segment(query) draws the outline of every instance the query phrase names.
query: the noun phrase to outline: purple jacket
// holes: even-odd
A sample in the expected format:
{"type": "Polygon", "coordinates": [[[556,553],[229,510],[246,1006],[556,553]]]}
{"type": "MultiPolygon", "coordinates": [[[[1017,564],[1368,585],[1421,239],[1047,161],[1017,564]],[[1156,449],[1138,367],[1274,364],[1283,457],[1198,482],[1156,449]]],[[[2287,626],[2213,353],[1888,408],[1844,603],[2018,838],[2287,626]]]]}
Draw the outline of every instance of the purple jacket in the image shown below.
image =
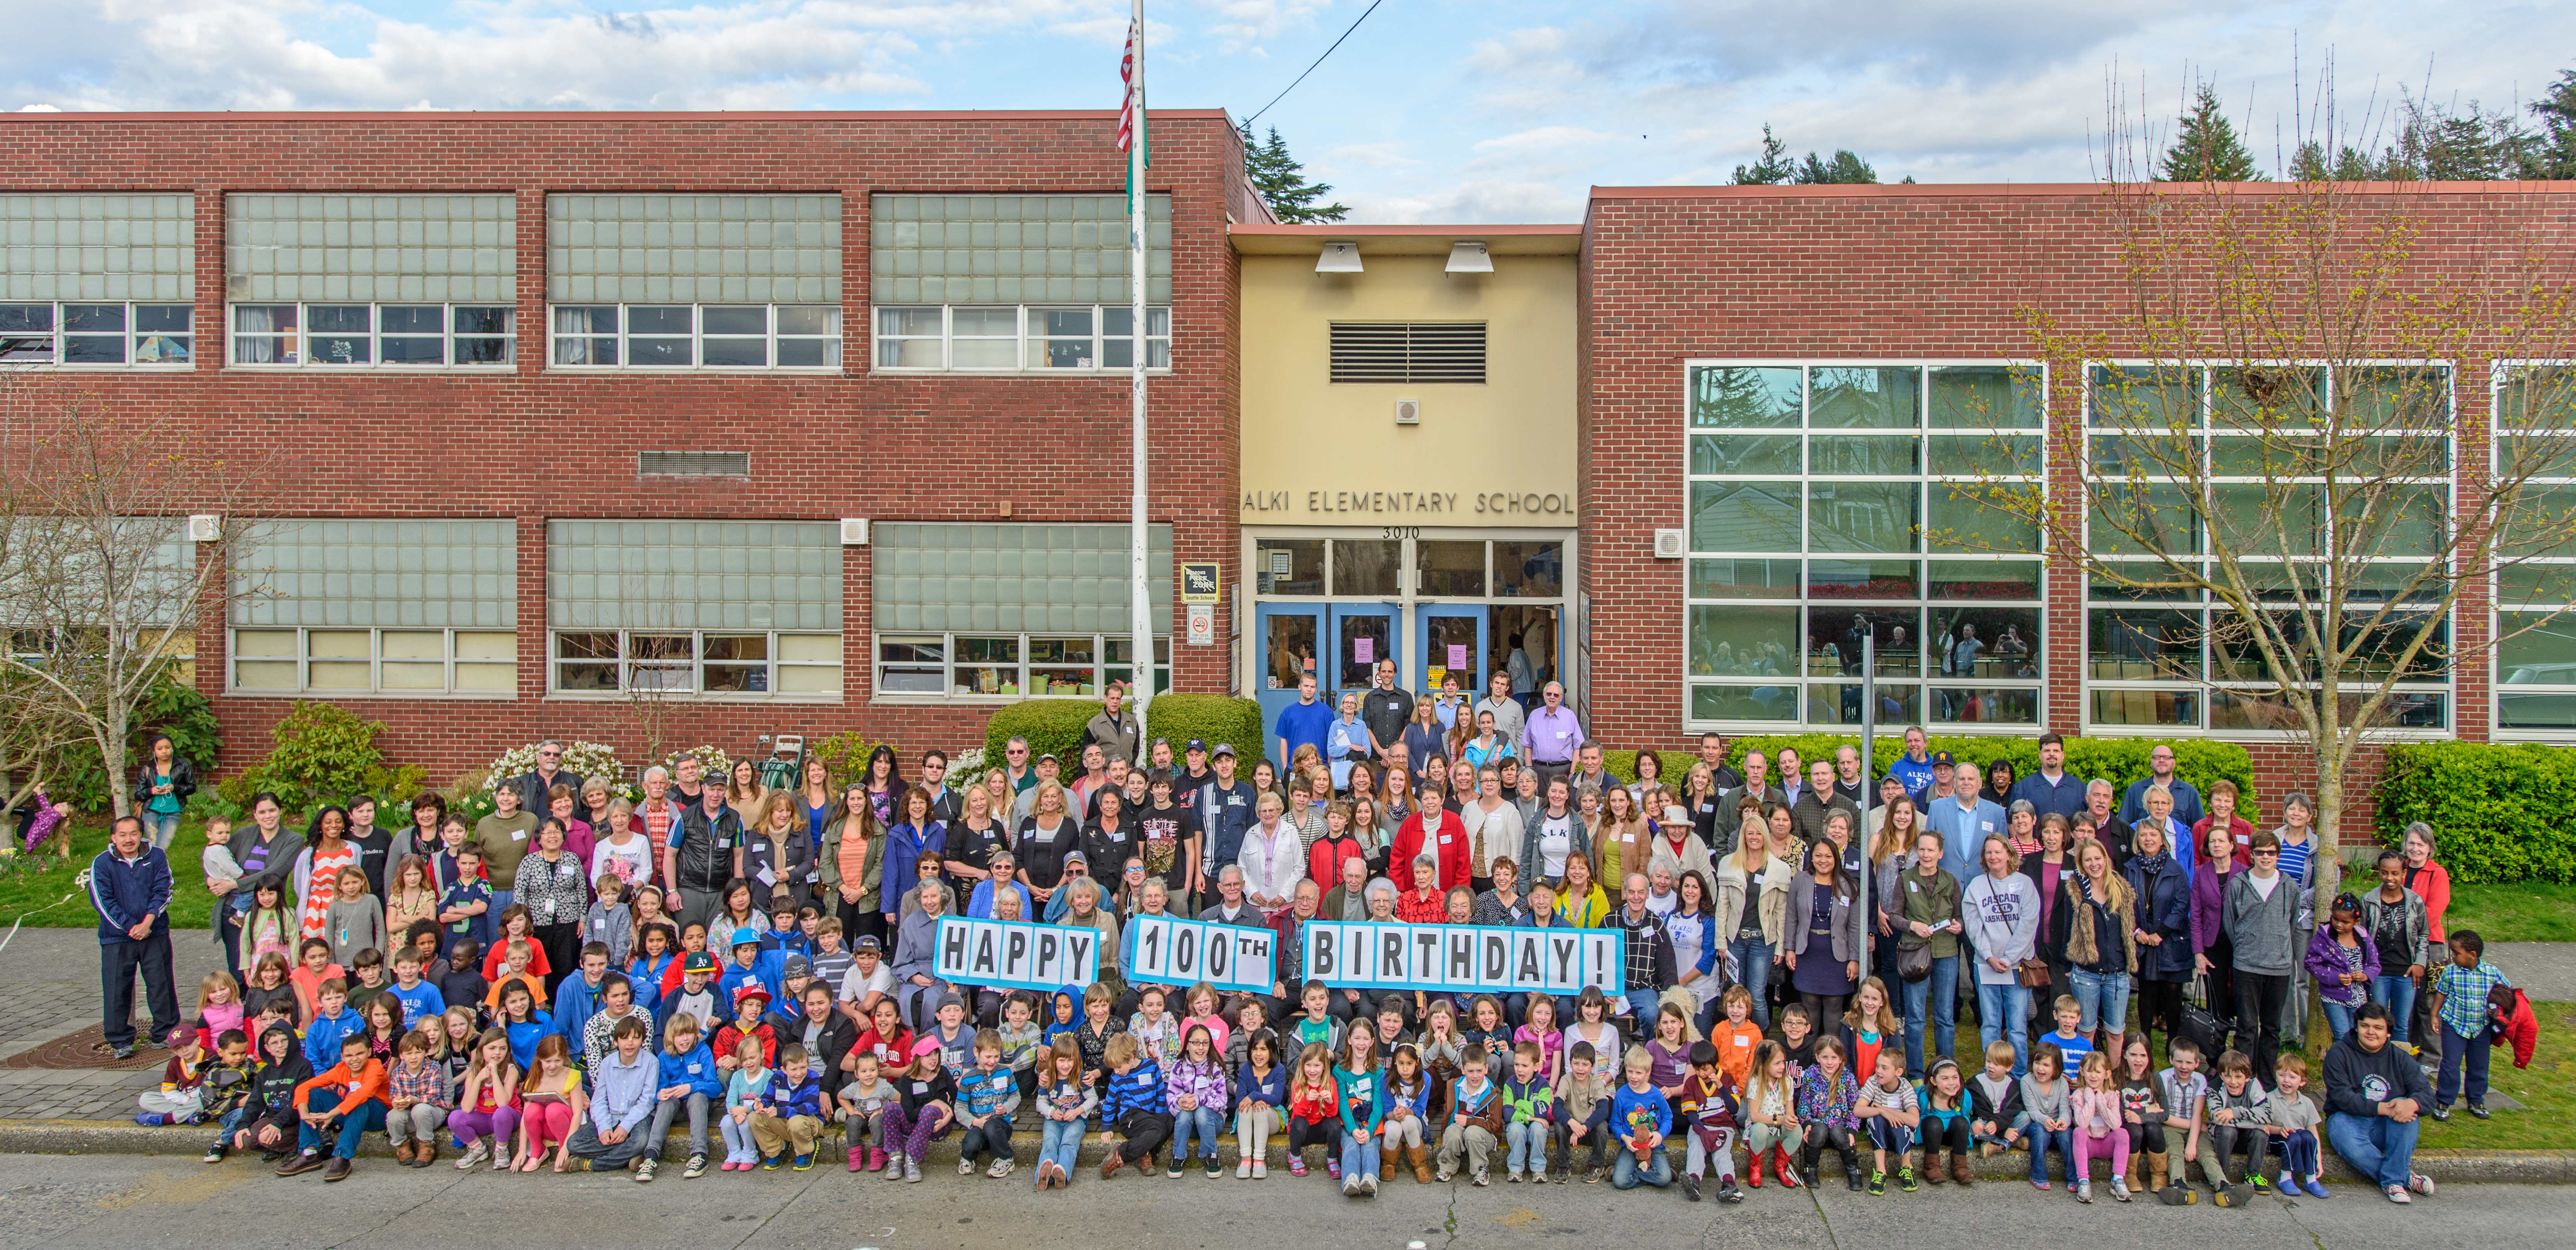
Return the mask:
{"type": "Polygon", "coordinates": [[[2357,1007],[2368,998],[2371,979],[2378,975],[2380,963],[2371,934],[2366,927],[2356,925],[2355,932],[2360,958],[2358,970],[2363,979],[2360,985],[2345,986],[2337,983],[2348,969],[2329,923],[2318,925],[2307,952],[2305,962],[2306,968],[2317,981],[2320,999],[2348,1007],[2357,1007]]]}
{"type": "Polygon", "coordinates": [[[2231,864],[2231,873],[2223,874],[2207,871],[2206,866],[2191,875],[2190,912],[2190,928],[2194,954],[2205,954],[2220,936],[2224,910],[2224,887],[2236,871],[2243,871],[2242,866],[2231,864]]]}
{"type": "Polygon", "coordinates": [[[1182,1058],[1173,1062],[1165,1072],[1166,1109],[1178,1114],[1178,1099],[1184,1095],[1195,1095],[1199,1109],[1215,1111],[1221,1117],[1229,1116],[1231,1111],[1228,1093],[1228,1083],[1222,1063],[1213,1060],[1203,1065],[1182,1058]]]}

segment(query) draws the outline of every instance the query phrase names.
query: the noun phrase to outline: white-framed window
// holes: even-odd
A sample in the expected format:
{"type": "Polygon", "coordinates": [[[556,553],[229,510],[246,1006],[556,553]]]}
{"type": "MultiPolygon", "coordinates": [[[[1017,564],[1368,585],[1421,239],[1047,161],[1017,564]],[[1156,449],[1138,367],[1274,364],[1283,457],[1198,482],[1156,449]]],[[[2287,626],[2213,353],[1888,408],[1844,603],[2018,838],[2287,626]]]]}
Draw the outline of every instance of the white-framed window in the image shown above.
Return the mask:
{"type": "Polygon", "coordinates": [[[824,304],[558,304],[550,309],[553,348],[549,359],[555,367],[594,368],[745,370],[758,369],[838,369],[842,355],[839,306],[824,304]]]}
{"type": "Polygon", "coordinates": [[[365,628],[235,628],[230,643],[231,689],[242,693],[321,694],[459,695],[508,699],[516,696],[516,633],[505,630],[365,628]]]}
{"type": "MultiPolygon", "coordinates": [[[[1014,699],[1032,697],[1086,697],[1099,693],[1103,681],[1132,682],[1132,637],[1125,635],[982,632],[948,633],[887,633],[876,636],[877,694],[893,696],[1014,699]]],[[[1155,638],[1155,688],[1158,693],[1170,690],[1170,638],[1155,638]]]]}
{"type": "Polygon", "coordinates": [[[610,694],[633,691],[720,696],[840,696],[842,647],[840,634],[780,631],[631,629],[627,630],[555,630],[552,639],[551,689],[557,694],[610,694]]]}
{"type": "Polygon", "coordinates": [[[308,302],[231,304],[231,365],[265,368],[306,367],[326,369],[476,367],[506,367],[514,361],[513,306],[491,304],[308,302]]]}
{"type": "MultiPolygon", "coordinates": [[[[2331,368],[2311,362],[2217,367],[2106,361],[2089,364],[2084,394],[2088,481],[2137,480],[2145,492],[2137,503],[2098,499],[2088,509],[2124,508],[2125,529],[2150,529],[2154,547],[2099,523],[2087,525],[2087,549],[2114,561],[2135,556],[2136,581],[2170,577],[2157,549],[2216,576],[2212,537],[2212,525],[2250,578],[2270,578],[2281,603],[2314,602],[2330,587],[2342,594],[2348,616],[2371,614],[2442,553],[2452,498],[2452,368],[2440,362],[2369,362],[2331,368]],[[2317,462],[2299,451],[2295,430],[2340,406],[2345,424],[2340,446],[2353,455],[2379,455],[2395,472],[2374,480],[2372,499],[2393,513],[2368,555],[2328,550],[2321,539],[2336,523],[2334,502],[2317,462]],[[2257,527],[2274,504],[2314,514],[2308,523],[2257,527]],[[2204,508],[2174,476],[2178,464],[2209,486],[2212,496],[2204,508]],[[2359,425],[2375,412],[2419,414],[2379,426],[2359,425]],[[2304,492],[2283,496],[2283,482],[2304,492]]],[[[2107,577],[2086,577],[2084,715],[2088,733],[2194,731],[2257,736],[2282,729],[2289,712],[2255,645],[2224,630],[2226,608],[2200,592],[2122,586],[2107,577]]],[[[2430,644],[2435,655],[2412,664],[2382,712],[2387,730],[2436,734],[2451,727],[2450,622],[2444,622],[2430,644]]],[[[2353,699],[2385,677],[2388,668],[2358,656],[2343,689],[2353,699]]],[[[2383,627],[2393,647],[2423,625],[2423,614],[2395,613],[2383,627]]]]}
{"type": "Polygon", "coordinates": [[[1977,502],[1978,490],[2036,485],[2042,467],[2041,368],[2004,361],[1689,361],[1685,368],[1687,724],[1693,728],[1857,725],[1862,715],[1865,639],[1875,665],[1879,724],[1937,723],[1955,732],[2034,726],[2044,713],[2044,578],[2036,532],[1977,502]]]}
{"type": "MultiPolygon", "coordinates": [[[[882,370],[981,372],[1038,372],[1124,370],[1132,368],[1134,344],[1132,307],[1125,305],[1004,305],[996,306],[882,306],[875,308],[875,367],[882,370]]],[[[1170,367],[1171,324],[1169,307],[1147,308],[1147,369],[1161,371],[1170,367]]]]}
{"type": "Polygon", "coordinates": [[[2491,371],[2495,471],[2499,477],[2522,477],[2524,495],[2515,512],[2542,533],[2518,539],[2509,532],[2502,542],[2494,579],[2496,659],[2493,669],[2494,729],[2497,737],[2565,740],[2576,736],[2576,542],[2548,542],[2576,512],[2576,361],[2498,362],[2491,371]]]}
{"type": "Polygon", "coordinates": [[[0,364],[30,364],[75,367],[186,367],[193,359],[192,304],[119,301],[0,301],[0,364]]]}

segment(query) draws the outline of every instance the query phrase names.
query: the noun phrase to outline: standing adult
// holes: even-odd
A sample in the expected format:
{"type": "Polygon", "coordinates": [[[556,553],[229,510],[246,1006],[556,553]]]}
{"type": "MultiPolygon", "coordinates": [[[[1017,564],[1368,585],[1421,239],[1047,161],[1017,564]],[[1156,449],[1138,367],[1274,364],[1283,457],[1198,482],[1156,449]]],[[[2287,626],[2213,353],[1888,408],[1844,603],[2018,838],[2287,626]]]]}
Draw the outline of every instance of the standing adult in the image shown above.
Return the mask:
{"type": "MultiPolygon", "coordinates": [[[[1473,772],[1475,799],[1462,805],[1457,813],[1469,852],[1471,881],[1480,892],[1492,888],[1494,860],[1519,855],[1526,835],[1519,808],[1504,795],[1499,769],[1489,767],[1473,772]]],[[[1463,767],[1452,774],[1467,772],[1463,767]]]]}
{"type": "Polygon", "coordinates": [[[1231,743],[1218,743],[1213,753],[1214,779],[1199,787],[1196,794],[1202,844],[1199,860],[1200,877],[1193,887],[1201,901],[1216,892],[1215,876],[1221,868],[1238,862],[1243,835],[1255,818],[1257,794],[1253,786],[1237,777],[1236,751],[1231,743]]]}
{"type": "Polygon", "coordinates": [[[207,877],[207,889],[218,898],[215,910],[216,930],[226,950],[226,969],[244,969],[240,948],[241,916],[254,904],[257,890],[268,887],[284,893],[291,883],[294,867],[304,847],[304,837],[284,827],[282,804],[274,793],[262,792],[253,797],[249,822],[231,832],[226,846],[241,874],[231,879],[207,877]]]}
{"type": "Polygon", "coordinates": [[[1523,704],[1512,697],[1510,673],[1498,669],[1490,678],[1487,696],[1476,703],[1472,710],[1477,714],[1491,713],[1496,734],[1502,741],[1516,745],[1521,742],[1527,713],[1523,704]]]}
{"type": "Polygon", "coordinates": [[[1369,731],[1373,755],[1381,759],[1387,758],[1391,749],[1402,741],[1405,728],[1413,716],[1415,701],[1410,693],[1398,688],[1396,664],[1392,657],[1380,657],[1373,666],[1371,687],[1362,697],[1360,716],[1369,731]]]}
{"type": "Polygon", "coordinates": [[[1960,883],[1943,866],[1947,847],[1942,835],[1925,828],[1914,840],[1914,850],[1889,903],[1900,934],[1897,940],[1900,965],[1908,951],[1927,947],[1928,971],[1919,979],[1900,979],[1906,1025],[1907,1069],[1910,1079],[1921,1080],[1927,1062],[1948,1057],[1954,1050],[1960,933],[1964,931],[1960,883]],[[1928,1055],[1924,1049],[1928,1026],[1933,1049],[1928,1055]]]}
{"type": "Polygon", "coordinates": [[[897,878],[897,892],[883,892],[892,837],[875,821],[872,803],[862,787],[848,786],[824,825],[816,848],[823,896],[842,923],[845,936],[853,947],[862,936],[884,941],[889,937],[885,906],[899,899],[900,890],[915,880],[912,870],[924,853],[937,860],[945,829],[927,814],[932,803],[926,791],[916,786],[905,794],[906,855],[901,859],[905,874],[897,878]]]}
{"type": "Polygon", "coordinates": [[[2151,787],[2162,786],[2173,800],[2172,816],[2187,828],[2197,824],[2204,816],[2199,791],[2176,774],[2176,757],[2171,745],[2158,743],[2150,750],[2150,776],[2131,783],[2120,806],[2120,822],[2132,825],[2146,814],[2143,797],[2151,787]]]}
{"type": "Polygon", "coordinates": [[[1791,984],[1820,1031],[1841,1018],[1844,1001],[1857,985],[1860,968],[1858,957],[1863,940],[1864,906],[1857,882],[1845,871],[1839,847],[1821,837],[1808,846],[1804,862],[1790,883],[1789,905],[1795,930],[1780,956],[1791,972],[1791,984]]]}
{"type": "Polygon", "coordinates": [[[1526,712],[1531,706],[1533,693],[1538,689],[1541,667],[1529,650],[1523,634],[1512,634],[1507,641],[1509,648],[1505,669],[1510,691],[1526,712]]]}
{"type": "Polygon", "coordinates": [[[1284,766],[1293,761],[1299,746],[1313,746],[1319,758],[1333,759],[1328,736],[1334,718],[1333,709],[1318,698],[1318,683],[1315,674],[1309,672],[1300,674],[1297,684],[1298,702],[1282,709],[1275,721],[1273,729],[1276,742],[1276,759],[1284,766]]]}
{"type": "Polygon", "coordinates": [[[2139,1033],[2144,1034],[2160,1027],[2169,1041],[2181,1018],[2182,988],[2192,974],[2190,886],[2169,850],[2165,827],[2142,820],[2134,830],[2133,852],[2123,870],[2134,901],[2138,966],[2134,988],[2138,1003],[2139,1033]]]}
{"type": "MultiPolygon", "coordinates": [[[[494,791],[494,811],[477,820],[472,837],[481,853],[488,880],[497,883],[513,881],[519,861],[526,855],[538,821],[535,813],[544,810],[543,801],[533,810],[522,802],[524,790],[514,781],[494,791]]],[[[511,904],[512,891],[495,887],[490,912],[496,916],[511,904]]],[[[721,795],[721,787],[708,787],[721,795]]]]}
{"type": "Polygon", "coordinates": [[[1168,771],[1156,770],[1148,781],[1149,802],[1137,812],[1136,823],[1143,870],[1151,878],[1163,882],[1166,896],[1186,899],[1201,873],[1202,833],[1197,808],[1176,798],[1176,780],[1168,771]]]}
{"type": "Polygon", "coordinates": [[[1752,996],[1754,1018],[1767,1030],[1771,1022],[1768,989],[1771,970],[1789,926],[1790,881],[1797,875],[1795,867],[1771,848],[1767,822],[1754,810],[1741,824],[1733,852],[1717,864],[1712,925],[1742,983],[1752,996]]]}
{"type": "MultiPolygon", "coordinates": [[[[2293,968],[2304,953],[2295,943],[2296,917],[2302,902],[2300,889],[2278,870],[2279,850],[2277,839],[2267,831],[2254,834],[2249,870],[2234,876],[2226,891],[2223,923],[2234,945],[2236,1014],[2241,1048],[2247,1049],[2257,1072],[2273,1072],[2281,1040],[2279,1019],[2293,968]],[[2241,1035],[2250,1029],[2255,1037],[2252,1047],[2245,1047],[2241,1035]]],[[[2214,827],[2208,836],[2211,847],[2217,846],[2223,834],[2214,827]]]]}
{"type": "Polygon", "coordinates": [[[587,908],[586,864],[564,846],[567,831],[563,820],[550,816],[538,826],[535,850],[519,862],[513,877],[513,898],[527,909],[534,936],[542,948],[549,967],[545,982],[550,999],[567,974],[580,968],[581,925],[587,908]]]}
{"type": "Polygon", "coordinates": [[[2430,942],[2429,916],[2421,899],[2405,885],[2405,861],[2401,851],[2383,850],[2375,863],[2378,887],[2360,895],[2363,920],[2372,933],[2374,947],[2380,956],[2380,969],[2371,986],[2370,1000],[2387,1008],[2396,1043],[2408,1045],[2413,1005],[2429,968],[2441,962],[2441,951],[2430,942]]]}
{"type": "Polygon", "coordinates": [[[2095,1039],[2095,1049],[2110,1052],[2124,1034],[2132,975],[2138,970],[2137,921],[2133,896],[2126,881],[2113,870],[2107,850],[2097,840],[2085,839],[2071,856],[2074,870],[2060,887],[2062,894],[2050,932],[2050,943],[2068,967],[2071,987],[2079,1008],[2078,1031],[2095,1039]]]}
{"type": "Polygon", "coordinates": [[[1551,680],[1541,691],[1542,706],[1529,712],[1525,720],[1521,739],[1522,755],[1525,765],[1538,768],[1542,787],[1551,778],[1570,775],[1576,755],[1584,740],[1583,730],[1576,715],[1563,704],[1563,686],[1551,680]]]}
{"type": "Polygon", "coordinates": [[[2072,822],[2076,814],[2086,808],[2084,783],[2064,770],[2065,754],[2062,736],[2053,731],[2042,734],[2037,741],[2040,768],[2037,772],[2016,782],[2010,798],[2032,802],[2036,815],[2043,820],[2050,814],[2056,814],[2072,822]]]}
{"type": "MultiPolygon", "coordinates": [[[[2190,872],[2191,892],[2190,910],[2195,974],[2204,981],[2205,999],[2212,1014],[2231,1013],[2236,1009],[2234,971],[2236,964],[2231,933],[2225,923],[2225,911],[2231,879],[2244,870],[2234,855],[2234,844],[2223,832],[2210,839],[2208,857],[2190,872]]],[[[2253,1022],[2241,1021],[2236,1023],[2240,1050],[2253,1022]]]]}
{"type": "Polygon", "coordinates": [[[1417,701],[1401,733],[1407,757],[1417,769],[1426,769],[1435,759],[1445,763],[1449,755],[1447,730],[1438,722],[1438,707],[1436,701],[1417,701]]]}
{"type": "Polygon", "coordinates": [[[2349,1165],[2376,1183],[2390,1203],[2409,1204],[2411,1192],[2429,1196],[2435,1191],[2432,1180],[2411,1171],[2411,1160],[2420,1130],[2420,1116],[2434,1094],[2414,1058],[2390,1044],[2390,1015],[2386,1007],[2373,1002],[2356,1011],[2353,1031],[2332,1045],[2324,1061],[2327,1140],[2349,1165]]]}
{"type": "Polygon", "coordinates": [[[309,826],[304,847],[294,863],[293,883],[298,902],[299,925],[302,937],[321,937],[327,934],[330,908],[337,895],[337,882],[342,869],[359,866],[358,850],[346,841],[347,810],[333,804],[320,809],[309,826]]]}
{"type": "Polygon", "coordinates": [[[1700,734],[1697,760],[1709,768],[1717,787],[1721,791],[1740,786],[1743,780],[1741,773],[1726,763],[1726,743],[1723,735],[1713,730],[1700,734]]]}
{"type": "Polygon", "coordinates": [[[944,751],[934,748],[922,754],[917,784],[929,797],[931,818],[940,822],[952,824],[960,818],[963,809],[961,792],[944,784],[950,760],[944,751]]]}
{"type": "Polygon", "coordinates": [[[1419,857],[1431,857],[1437,862],[1436,884],[1443,891],[1471,882],[1472,868],[1465,826],[1459,814],[1448,810],[1445,804],[1445,787],[1438,780],[1426,778],[1419,791],[1417,804],[1398,829],[1392,848],[1392,863],[1412,863],[1419,857]]]}
{"type": "Polygon", "coordinates": [[[740,821],[726,801],[722,787],[707,784],[700,789],[699,802],[682,809],[671,827],[662,855],[664,878],[671,884],[665,908],[678,919],[683,933],[691,923],[704,923],[717,911],[724,886],[742,874],[744,832],[740,821]]]}
{"type": "MultiPolygon", "coordinates": [[[[2314,835],[2314,805],[2304,794],[2292,793],[2282,803],[2283,823],[2272,831],[2279,845],[2278,871],[2298,890],[2299,904],[2295,910],[2294,949],[2304,953],[2310,949],[2315,931],[2320,927],[2314,878],[2315,858],[2321,845],[2314,835]]],[[[2278,1023],[2284,1041],[2295,1048],[2304,1045],[2309,989],[2312,978],[2303,958],[2294,968],[2278,1023]]]]}
{"type": "Polygon", "coordinates": [[[1132,764],[1140,759],[1141,727],[1132,710],[1125,707],[1126,686],[1123,682],[1111,681],[1102,693],[1102,711],[1087,721],[1082,740],[1084,746],[1099,745],[1105,759],[1125,760],[1132,764]]]}
{"type": "MultiPolygon", "coordinates": [[[[508,781],[505,787],[518,793],[518,809],[531,815],[549,811],[549,797],[555,784],[567,784],[578,796],[585,780],[578,774],[562,768],[564,748],[561,742],[549,739],[539,744],[535,768],[508,781]]],[[[496,880],[501,875],[495,870],[496,880]]]]}
{"type": "Polygon", "coordinates": [[[156,734],[149,745],[150,757],[141,767],[132,791],[136,810],[144,823],[153,846],[166,853],[175,836],[180,817],[189,798],[197,788],[190,762],[176,755],[174,742],[167,734],[156,734]]]}
{"type": "Polygon", "coordinates": [[[180,1023],[173,973],[168,911],[174,885],[167,857],[159,848],[147,845],[141,820],[129,815],[113,822],[109,843],[91,862],[89,873],[90,899],[99,917],[103,995],[102,1035],[117,1059],[129,1059],[136,1053],[133,1007],[133,980],[138,971],[143,977],[152,1041],[163,1042],[180,1023]]]}
{"type": "MultiPolygon", "coordinates": [[[[2421,900],[2425,912],[2431,957],[2426,966],[2438,964],[2448,941],[2444,921],[2451,896],[2451,883],[2447,869],[2435,860],[2436,844],[2434,830],[2425,821],[2410,822],[2402,836],[2400,850],[2404,864],[2402,885],[2421,900]]],[[[2418,992],[2411,1007],[2411,1035],[2419,1048],[2429,1051],[2425,1058],[2439,1060],[2442,1031],[2433,1027],[2430,993],[2418,992]]]]}
{"type": "Polygon", "coordinates": [[[1926,826],[1943,837],[1942,868],[1963,882],[1976,874],[1979,854],[1986,839],[2007,832],[2005,809],[1983,799],[1979,791],[1980,769],[1972,762],[1956,765],[1952,775],[1952,792],[1929,803],[1926,814],[1926,826]]]}
{"type": "Polygon", "coordinates": [[[1737,807],[1748,797],[1764,805],[1777,804],[1786,807],[1788,800],[1786,793],[1771,781],[1768,770],[1769,756],[1755,748],[1746,752],[1740,782],[1721,794],[1722,804],[1731,809],[1737,807]]]}
{"type": "Polygon", "coordinates": [[[2015,1077],[2030,1070],[2026,1022],[2030,993],[2020,980],[2020,964],[2033,957],[2039,930],[2039,900],[2030,879],[2017,871],[2018,858],[2009,839],[1998,835],[1988,837],[1978,852],[1983,870],[1962,892],[1963,915],[1976,953],[1980,1030],[1985,1046],[2009,1038],[2015,1054],[2015,1077]]]}

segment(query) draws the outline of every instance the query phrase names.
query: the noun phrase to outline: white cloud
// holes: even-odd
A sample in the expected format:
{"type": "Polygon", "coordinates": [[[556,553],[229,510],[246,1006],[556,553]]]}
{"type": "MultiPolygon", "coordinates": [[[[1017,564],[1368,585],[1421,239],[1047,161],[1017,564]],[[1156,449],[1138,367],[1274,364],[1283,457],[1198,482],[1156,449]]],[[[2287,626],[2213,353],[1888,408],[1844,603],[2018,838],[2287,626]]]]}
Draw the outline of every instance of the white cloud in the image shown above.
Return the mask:
{"type": "Polygon", "coordinates": [[[1356,170],[1389,171],[1421,167],[1426,162],[1411,154],[1411,145],[1400,140],[1374,143],[1342,144],[1327,149],[1308,165],[1315,172],[1331,176],[1345,176],[1342,171],[1356,170]]]}

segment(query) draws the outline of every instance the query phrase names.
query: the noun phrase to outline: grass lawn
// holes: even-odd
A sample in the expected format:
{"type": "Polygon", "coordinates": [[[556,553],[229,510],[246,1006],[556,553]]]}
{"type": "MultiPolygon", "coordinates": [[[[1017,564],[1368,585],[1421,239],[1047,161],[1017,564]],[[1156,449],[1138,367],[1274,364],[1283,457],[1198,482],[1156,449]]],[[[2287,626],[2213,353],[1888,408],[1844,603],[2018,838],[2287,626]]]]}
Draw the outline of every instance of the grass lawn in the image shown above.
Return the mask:
{"type": "MultiPolygon", "coordinates": [[[[76,819],[72,826],[73,857],[67,866],[48,855],[40,860],[25,854],[0,861],[0,931],[24,915],[29,926],[94,928],[99,920],[74,879],[107,844],[105,820],[76,819]],[[67,893],[76,896],[54,907],[67,893]]],[[[183,820],[170,853],[175,884],[171,917],[175,927],[203,929],[209,926],[213,899],[204,889],[199,857],[204,847],[201,821],[183,820]]]]}
{"type": "Polygon", "coordinates": [[[2474,929],[2486,942],[2576,942],[2576,885],[2533,882],[2507,885],[2456,885],[2445,919],[2445,930],[2474,929]]]}

